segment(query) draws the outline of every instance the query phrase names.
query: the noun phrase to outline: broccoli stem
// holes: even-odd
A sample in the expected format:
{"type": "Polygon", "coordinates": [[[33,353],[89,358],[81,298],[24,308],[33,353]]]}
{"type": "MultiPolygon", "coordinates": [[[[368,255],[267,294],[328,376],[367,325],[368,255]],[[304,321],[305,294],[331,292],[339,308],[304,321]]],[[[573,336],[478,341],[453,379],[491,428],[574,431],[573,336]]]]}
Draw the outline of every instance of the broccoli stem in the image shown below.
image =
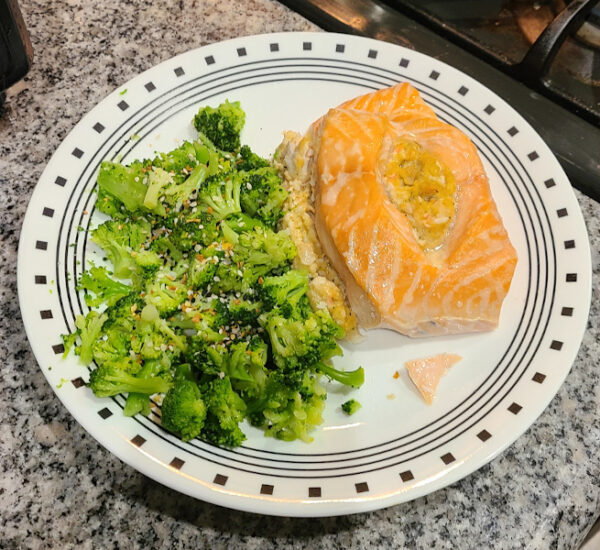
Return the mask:
{"type": "Polygon", "coordinates": [[[346,385],[357,388],[361,386],[364,382],[364,369],[361,367],[352,371],[340,371],[331,366],[321,362],[317,366],[317,370],[328,377],[346,385]]]}

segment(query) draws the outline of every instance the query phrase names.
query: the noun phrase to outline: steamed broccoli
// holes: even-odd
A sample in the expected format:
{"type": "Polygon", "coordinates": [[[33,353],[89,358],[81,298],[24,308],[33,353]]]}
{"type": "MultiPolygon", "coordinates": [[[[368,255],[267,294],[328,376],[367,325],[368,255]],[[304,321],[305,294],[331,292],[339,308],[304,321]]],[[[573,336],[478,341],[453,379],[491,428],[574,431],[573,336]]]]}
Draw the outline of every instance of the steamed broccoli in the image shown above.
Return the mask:
{"type": "Polygon", "coordinates": [[[103,326],[108,317],[106,313],[100,314],[95,311],[90,311],[86,316],[80,315],[76,317],[75,324],[77,328],[77,333],[81,341],[80,345],[75,348],[83,364],[88,364],[92,361],[93,355],[93,347],[100,337],[103,326]]]}
{"type": "Polygon", "coordinates": [[[150,414],[150,395],[163,393],[162,425],[185,441],[198,437],[217,445],[238,446],[246,439],[240,425],[245,418],[276,439],[311,441],[310,430],[321,423],[327,393],[321,383],[326,378],[359,387],[365,377],[361,368],[348,373],[333,367],[330,358],[341,353],[337,341],[344,333],[326,311],[313,311],[307,296],[309,274],[291,268],[297,250],[287,231],[276,230],[288,195],[276,170],[247,146],[239,147],[245,116],[238,103],[225,103],[216,108],[202,107],[193,121],[199,136],[169,152],[126,165],[104,161],[98,177],[98,209],[112,218],[91,231],[91,240],[102,248],[112,268],[92,267],[81,276],[78,285],[90,307],[103,306],[105,310],[78,317],[74,334],[64,337],[65,353],[73,346],[83,362],[98,365],[91,373],[89,385],[98,397],[126,393],[125,415],[150,414]]]}
{"type": "Polygon", "coordinates": [[[180,378],[175,381],[174,385],[166,394],[162,403],[161,412],[161,423],[164,428],[176,434],[184,441],[188,441],[198,436],[201,432],[204,426],[207,410],[200,391],[196,383],[185,378],[180,378]]]}
{"type": "Polygon", "coordinates": [[[265,429],[265,435],[288,441],[299,439],[306,442],[312,441],[309,431],[323,422],[322,413],[325,407],[326,391],[319,383],[317,377],[305,371],[296,387],[290,387],[288,377],[277,371],[270,375],[261,396],[257,399],[249,402],[249,417],[252,424],[265,429]]]}
{"type": "Polygon", "coordinates": [[[358,411],[361,407],[360,403],[354,399],[350,399],[342,404],[341,407],[344,412],[348,415],[351,415],[358,411]]]}
{"type": "Polygon", "coordinates": [[[152,252],[141,248],[151,236],[151,224],[142,218],[138,218],[136,221],[122,222],[111,220],[105,222],[92,231],[91,240],[105,250],[108,259],[113,265],[114,275],[119,278],[130,278],[135,271],[148,266],[155,266],[162,263],[159,257],[152,252]]]}
{"type": "Polygon", "coordinates": [[[201,392],[207,408],[206,420],[201,432],[201,437],[214,444],[232,447],[238,446],[247,438],[238,425],[245,417],[246,405],[244,400],[233,390],[230,379],[225,377],[215,379],[202,387],[201,392]]]}
{"type": "Polygon", "coordinates": [[[264,223],[273,228],[275,227],[283,215],[283,205],[289,193],[283,188],[281,179],[277,172],[271,167],[264,167],[247,172],[240,172],[241,186],[241,193],[240,200],[243,211],[249,215],[260,218],[264,223]]]}
{"type": "Polygon", "coordinates": [[[236,169],[239,171],[247,171],[270,166],[270,162],[262,158],[251,150],[249,146],[243,145],[240,149],[238,160],[236,162],[236,169]]]}
{"type": "Polygon", "coordinates": [[[92,292],[97,296],[93,297],[87,293],[85,295],[86,304],[90,307],[96,307],[103,303],[110,305],[114,304],[117,300],[130,293],[131,289],[130,286],[114,280],[110,277],[106,268],[93,266],[89,270],[84,272],[80,278],[78,289],[92,292]]]}
{"type": "MultiPolygon", "coordinates": [[[[291,317],[295,309],[297,309],[303,297],[305,297],[308,290],[308,274],[306,271],[294,270],[292,269],[279,276],[266,277],[260,287],[259,295],[262,301],[268,309],[280,308],[282,313],[287,317],[291,317]]],[[[307,309],[304,303],[305,307],[299,309],[307,309]]]]}
{"type": "Polygon", "coordinates": [[[341,371],[323,362],[320,362],[317,367],[318,371],[330,378],[346,385],[357,388],[361,386],[364,382],[364,371],[362,367],[360,367],[352,371],[341,371]]]}
{"type": "Polygon", "coordinates": [[[129,392],[140,393],[148,395],[167,392],[170,388],[172,383],[163,377],[158,376],[154,377],[138,377],[131,373],[129,368],[118,365],[103,364],[91,372],[88,385],[97,397],[108,397],[129,392]]]}
{"type": "Polygon", "coordinates": [[[105,161],[101,163],[97,181],[99,188],[106,196],[112,196],[116,198],[131,212],[144,209],[144,200],[147,190],[146,184],[144,183],[146,168],[145,164],[141,162],[135,162],[127,166],[117,163],[109,161],[105,161]]]}
{"type": "Polygon", "coordinates": [[[200,109],[194,118],[194,126],[198,132],[203,134],[219,149],[230,152],[237,151],[240,147],[240,134],[245,123],[245,114],[241,107],[239,102],[232,102],[226,101],[215,108],[207,106],[200,109]]]}
{"type": "Polygon", "coordinates": [[[232,214],[241,212],[240,201],[240,187],[241,183],[234,173],[224,174],[225,175],[218,174],[209,178],[200,190],[198,194],[198,205],[206,212],[207,212],[217,220],[221,220],[232,214]]]}
{"type": "Polygon", "coordinates": [[[262,314],[259,321],[268,333],[272,349],[274,361],[278,367],[291,370],[300,367],[314,367],[320,362],[325,361],[336,355],[341,355],[341,350],[335,339],[343,336],[343,331],[331,318],[327,312],[322,310],[312,313],[305,319],[290,319],[282,315],[280,311],[276,309],[268,313],[262,314]]]}

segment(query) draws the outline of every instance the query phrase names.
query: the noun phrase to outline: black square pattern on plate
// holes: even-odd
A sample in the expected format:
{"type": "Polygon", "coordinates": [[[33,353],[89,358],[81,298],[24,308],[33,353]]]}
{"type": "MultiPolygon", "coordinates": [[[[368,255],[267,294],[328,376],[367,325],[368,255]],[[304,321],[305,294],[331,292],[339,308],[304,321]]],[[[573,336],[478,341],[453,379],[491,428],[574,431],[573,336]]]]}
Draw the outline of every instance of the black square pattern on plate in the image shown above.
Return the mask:
{"type": "Polygon", "coordinates": [[[527,155],[530,161],[534,161],[540,157],[536,151],[532,151],[527,155]]]}
{"type": "Polygon", "coordinates": [[[377,57],[378,52],[375,50],[371,50],[373,49],[369,50],[368,55],[369,58],[374,59],[377,57]]]}
{"type": "Polygon", "coordinates": [[[178,77],[180,77],[184,75],[185,73],[184,69],[182,67],[178,67],[174,69],[174,74],[178,77]]]}
{"type": "Polygon", "coordinates": [[[103,419],[106,419],[110,417],[113,413],[106,407],[98,411],[98,415],[103,419]]]}
{"type": "Polygon", "coordinates": [[[42,320],[52,319],[53,317],[52,311],[50,310],[41,310],[40,312],[40,316],[42,320]]]}
{"type": "Polygon", "coordinates": [[[279,50],[279,44],[277,43],[270,43],[270,51],[273,52],[278,52],[279,50]]]}
{"type": "Polygon", "coordinates": [[[46,276],[42,275],[35,275],[34,282],[35,280],[35,284],[45,284],[47,283],[47,279],[46,276]]]}
{"type": "Polygon", "coordinates": [[[491,105],[487,105],[484,110],[485,113],[489,115],[491,115],[495,110],[495,108],[491,105]]]}
{"type": "Polygon", "coordinates": [[[180,470],[185,463],[185,461],[177,457],[176,457],[170,462],[169,466],[170,466],[175,469],[180,470]]]}
{"type": "Polygon", "coordinates": [[[522,410],[522,406],[521,406],[518,404],[513,402],[508,408],[508,410],[512,413],[516,415],[517,414],[522,410]]]}
{"type": "Polygon", "coordinates": [[[39,250],[47,250],[48,243],[45,241],[41,241],[37,240],[36,243],[35,248],[39,250]]]}
{"type": "Polygon", "coordinates": [[[242,48],[237,48],[237,53],[239,57],[242,57],[247,55],[247,52],[245,47],[240,47],[242,48]]]}
{"type": "Polygon", "coordinates": [[[63,187],[65,186],[67,180],[63,177],[59,176],[55,178],[55,184],[60,186],[63,187]]]}
{"type": "Polygon", "coordinates": [[[468,93],[469,89],[464,86],[461,86],[458,91],[459,94],[463,96],[464,96],[468,93]]]}
{"type": "Polygon", "coordinates": [[[81,377],[77,377],[77,378],[71,380],[72,385],[76,388],[79,388],[85,385],[85,381],[81,377]]]}
{"type": "Polygon", "coordinates": [[[440,457],[443,462],[447,465],[455,461],[456,460],[452,453],[446,453],[440,457]]]}
{"type": "Polygon", "coordinates": [[[153,82],[149,82],[144,85],[144,86],[148,92],[151,92],[155,90],[156,88],[153,82]]]}
{"type": "Polygon", "coordinates": [[[318,498],[322,496],[322,494],[321,487],[309,487],[308,494],[308,496],[314,498],[318,498]]]}
{"type": "Polygon", "coordinates": [[[568,216],[568,212],[566,208],[561,208],[557,210],[557,216],[560,218],[568,216]]]}
{"type": "Polygon", "coordinates": [[[564,245],[565,249],[571,249],[575,248],[575,241],[573,240],[566,240],[568,241],[564,241],[564,245]]]}
{"type": "Polygon", "coordinates": [[[61,343],[52,346],[53,351],[56,355],[64,353],[65,349],[63,344],[61,343]]]}
{"type": "Polygon", "coordinates": [[[343,44],[337,44],[335,49],[336,53],[344,53],[345,51],[345,45],[343,44]]]}
{"type": "Polygon", "coordinates": [[[140,447],[146,442],[146,439],[139,435],[135,435],[131,440],[131,444],[132,442],[135,446],[140,447]]]}
{"type": "Polygon", "coordinates": [[[211,65],[215,63],[215,60],[213,56],[211,55],[205,57],[205,61],[207,65],[211,65]]]}
{"type": "Polygon", "coordinates": [[[404,68],[408,67],[409,63],[409,60],[405,58],[402,58],[399,63],[399,67],[400,66],[404,68]]]}
{"type": "Polygon", "coordinates": [[[269,484],[263,484],[261,485],[260,494],[267,495],[271,495],[273,494],[274,486],[269,484]]]}
{"type": "Polygon", "coordinates": [[[44,207],[42,212],[43,216],[50,217],[48,218],[52,218],[54,214],[54,210],[50,208],[46,207],[44,207]]]}
{"type": "Polygon", "coordinates": [[[573,315],[573,311],[574,311],[572,307],[563,307],[561,310],[561,315],[570,317],[573,315]]]}
{"type": "Polygon", "coordinates": [[[79,159],[82,158],[83,154],[84,154],[82,150],[76,147],[72,152],[71,154],[77,158],[79,159]]]}
{"type": "Polygon", "coordinates": [[[492,437],[490,433],[486,430],[485,429],[483,430],[477,434],[477,436],[483,443],[492,437]]]}
{"type": "Polygon", "coordinates": [[[555,181],[551,178],[547,180],[546,179],[544,183],[546,187],[546,188],[550,188],[555,186],[556,185],[555,181]]]}
{"type": "Polygon", "coordinates": [[[536,372],[532,378],[532,380],[538,383],[543,383],[546,377],[547,376],[541,373],[537,372],[536,372]]]}
{"type": "Polygon", "coordinates": [[[304,51],[308,51],[312,50],[312,42],[303,42],[303,49],[304,51]]]}
{"type": "Polygon", "coordinates": [[[563,346],[563,342],[555,340],[553,340],[550,345],[550,348],[554,350],[559,351],[561,350],[563,346]]]}
{"type": "Polygon", "coordinates": [[[227,483],[228,477],[224,475],[220,474],[218,474],[214,477],[213,482],[214,483],[223,486],[227,483]]]}
{"type": "Polygon", "coordinates": [[[121,100],[117,105],[121,111],[124,111],[129,108],[129,105],[123,100],[121,100]]]}
{"type": "Polygon", "coordinates": [[[441,74],[437,71],[434,70],[430,72],[429,78],[433,80],[437,80],[441,74]]]}
{"type": "Polygon", "coordinates": [[[105,128],[101,123],[98,122],[94,124],[93,129],[99,134],[103,132],[105,128]]]}
{"type": "Polygon", "coordinates": [[[359,482],[361,483],[356,483],[355,486],[356,492],[359,493],[368,492],[369,490],[369,488],[367,482],[359,482]]]}
{"type": "Polygon", "coordinates": [[[508,129],[507,133],[512,137],[514,137],[519,131],[516,127],[512,126],[512,127],[508,129]]]}
{"type": "Polygon", "coordinates": [[[399,474],[401,479],[403,482],[407,482],[412,480],[415,478],[414,477],[413,473],[409,470],[405,471],[404,471],[399,474]]]}
{"type": "Polygon", "coordinates": [[[577,282],[577,274],[575,273],[567,273],[566,276],[566,282],[577,282]]]}

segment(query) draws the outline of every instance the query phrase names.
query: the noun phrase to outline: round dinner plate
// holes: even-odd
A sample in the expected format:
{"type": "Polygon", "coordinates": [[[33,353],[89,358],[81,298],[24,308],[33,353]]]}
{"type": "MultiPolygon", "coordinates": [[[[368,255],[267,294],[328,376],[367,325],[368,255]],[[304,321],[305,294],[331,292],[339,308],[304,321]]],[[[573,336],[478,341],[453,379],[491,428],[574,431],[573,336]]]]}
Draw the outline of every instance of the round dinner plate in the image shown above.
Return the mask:
{"type": "Polygon", "coordinates": [[[23,224],[18,257],[19,297],[26,331],[39,365],[55,392],[79,423],[112,453],[144,474],[178,491],[223,506],[260,513],[290,516],[328,516],[372,510],[415,498],[455,482],[494,458],[534,422],[555,394],[572,366],[585,329],[591,296],[591,264],[588,240],[580,209],[564,172],[539,135],[501,98],[470,77],[435,59],[399,46],[360,37],[322,33],[284,33],[245,37],[206,46],[170,59],[132,79],[101,102],[81,120],[56,151],[37,184],[23,224]],[[476,145],[486,169],[493,194],[519,259],[497,330],[486,333],[413,340],[387,330],[371,330],[360,343],[343,345],[345,355],[335,363],[346,368],[365,367],[366,381],[358,391],[330,384],[324,424],[315,430],[313,443],[279,441],[263,436],[263,431],[244,425],[248,440],[238,449],[219,448],[196,439],[185,444],[161,428],[158,417],[123,417],[124,396],[99,400],[85,385],[89,372],[72,354],[64,359],[60,335],[73,330],[75,316],[88,311],[75,286],[85,264],[103,255],[85,236],[101,217],[94,211],[96,174],[101,160],[146,158],[195,137],[191,121],[200,106],[240,100],[248,118],[241,139],[265,157],[272,154],[286,130],[305,131],[311,122],[346,99],[400,82],[409,81],[443,120],[461,129],[476,145]],[[434,403],[428,406],[413,387],[403,366],[405,361],[444,352],[458,353],[463,359],[442,378],[434,403]],[[339,406],[351,396],[360,401],[363,409],[348,418],[339,406]]]}

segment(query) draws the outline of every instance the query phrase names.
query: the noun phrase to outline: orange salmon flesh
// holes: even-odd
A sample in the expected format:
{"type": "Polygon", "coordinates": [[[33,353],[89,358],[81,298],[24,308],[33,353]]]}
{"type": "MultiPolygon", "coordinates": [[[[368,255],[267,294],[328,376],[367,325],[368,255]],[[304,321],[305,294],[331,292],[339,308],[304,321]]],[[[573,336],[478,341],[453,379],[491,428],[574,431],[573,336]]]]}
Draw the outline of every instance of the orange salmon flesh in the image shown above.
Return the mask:
{"type": "MultiPolygon", "coordinates": [[[[490,330],[497,326],[502,304],[510,286],[517,261],[517,257],[491,194],[487,177],[475,146],[460,130],[439,120],[414,87],[406,83],[401,84],[359,97],[331,110],[311,127],[308,135],[314,146],[315,222],[319,238],[328,257],[344,282],[351,306],[363,328],[387,327],[409,336],[425,336],[490,330]],[[436,174],[447,174],[452,187],[443,203],[453,217],[442,217],[443,239],[433,248],[423,247],[408,215],[392,201],[385,181],[397,146],[410,142],[439,164],[436,174]]],[[[421,201],[421,207],[425,209],[434,204],[421,201]]]]}

